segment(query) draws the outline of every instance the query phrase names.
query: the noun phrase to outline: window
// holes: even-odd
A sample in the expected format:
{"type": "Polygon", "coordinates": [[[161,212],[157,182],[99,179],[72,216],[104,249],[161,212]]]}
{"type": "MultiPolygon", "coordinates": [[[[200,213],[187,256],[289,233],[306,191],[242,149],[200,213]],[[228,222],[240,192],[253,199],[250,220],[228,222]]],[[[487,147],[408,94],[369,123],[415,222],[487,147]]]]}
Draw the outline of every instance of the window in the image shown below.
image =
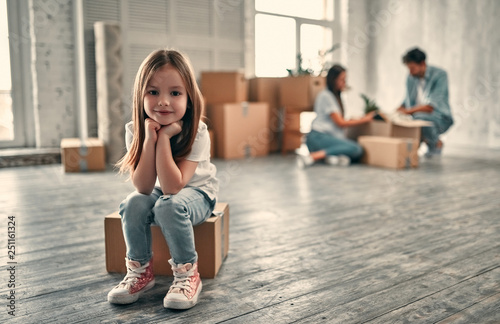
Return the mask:
{"type": "Polygon", "coordinates": [[[0,1],[0,70],[4,72],[0,74],[0,141],[12,141],[14,138],[14,131],[13,116],[11,92],[12,87],[11,80],[11,68],[9,48],[8,26],[7,19],[7,9],[6,0],[0,1]]]}
{"type": "Polygon", "coordinates": [[[332,56],[328,51],[333,47],[333,39],[332,30],[333,29],[317,25],[303,24],[300,29],[300,35],[301,43],[300,50],[303,68],[311,70],[315,75],[319,75],[323,69],[329,68],[332,56]]]}
{"type": "Polygon", "coordinates": [[[31,80],[29,73],[30,67],[30,47],[31,40],[28,26],[29,22],[28,7],[29,3],[25,1],[12,1],[0,0],[0,71],[3,71],[0,75],[0,148],[4,148],[34,146],[34,129],[33,116],[25,113],[25,107],[32,105],[31,80]]]}
{"type": "Polygon", "coordinates": [[[288,74],[286,69],[293,68],[295,64],[296,57],[295,53],[296,45],[296,38],[294,33],[290,32],[295,30],[295,21],[290,18],[281,17],[263,14],[257,14],[255,18],[255,33],[256,37],[255,52],[256,65],[255,70],[256,75],[261,76],[285,76],[288,74]]]}
{"type": "Polygon", "coordinates": [[[334,0],[255,0],[255,75],[259,77],[283,77],[289,74],[288,70],[295,72],[300,69],[309,70],[313,75],[318,75],[331,64],[332,55],[329,51],[333,46],[335,36],[334,30],[337,23],[334,19],[334,0]]]}
{"type": "Polygon", "coordinates": [[[333,20],[333,0],[256,0],[255,3],[256,10],[259,11],[283,15],[319,20],[333,20]]]}

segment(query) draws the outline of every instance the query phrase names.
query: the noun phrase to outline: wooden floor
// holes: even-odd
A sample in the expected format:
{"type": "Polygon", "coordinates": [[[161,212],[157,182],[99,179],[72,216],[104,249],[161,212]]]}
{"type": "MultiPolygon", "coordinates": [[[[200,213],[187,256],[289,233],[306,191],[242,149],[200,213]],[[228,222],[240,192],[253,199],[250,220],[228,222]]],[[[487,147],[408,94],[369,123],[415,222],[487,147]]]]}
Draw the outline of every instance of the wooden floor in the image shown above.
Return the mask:
{"type": "Polygon", "coordinates": [[[204,287],[199,304],[189,311],[173,311],[162,308],[162,301],[171,281],[170,277],[157,277],[157,285],[135,304],[124,306],[109,305],[106,299],[107,292],[122,279],[122,275],[108,274],[105,269],[103,220],[105,215],[116,210],[119,203],[133,188],[113,172],[82,174],[64,174],[59,165],[0,169],[0,247],[0,301],[0,323],[99,323],[500,323],[500,160],[496,154],[489,158],[445,155],[440,163],[424,163],[416,170],[394,171],[361,165],[339,168],[317,165],[305,170],[296,168],[294,157],[277,155],[240,161],[215,161],[221,181],[220,201],[230,202],[231,213],[229,254],[216,278],[203,281],[204,287]],[[7,314],[10,293],[7,251],[7,231],[8,215],[16,219],[15,317],[7,314]]]}

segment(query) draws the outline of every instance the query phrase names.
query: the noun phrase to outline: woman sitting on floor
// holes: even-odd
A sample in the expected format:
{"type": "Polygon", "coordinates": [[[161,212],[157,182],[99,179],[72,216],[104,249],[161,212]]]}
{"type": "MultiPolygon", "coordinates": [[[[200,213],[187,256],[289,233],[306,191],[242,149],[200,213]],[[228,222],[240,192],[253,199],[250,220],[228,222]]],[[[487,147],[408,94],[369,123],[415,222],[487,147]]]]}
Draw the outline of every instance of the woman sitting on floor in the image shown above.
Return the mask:
{"type": "Polygon", "coordinates": [[[360,119],[354,120],[344,120],[344,109],[341,94],[346,87],[346,69],[339,65],[335,65],[329,69],[326,79],[326,89],[319,93],[315,100],[314,109],[317,115],[313,121],[311,127],[311,131],[307,136],[306,143],[310,153],[306,154],[299,153],[297,157],[297,163],[302,167],[311,166],[315,161],[324,160],[327,165],[335,165],[348,166],[351,162],[355,162],[359,161],[363,154],[363,150],[361,146],[354,141],[347,139],[344,133],[344,128],[359,125],[370,122],[373,119],[375,112],[369,113],[360,119]]]}

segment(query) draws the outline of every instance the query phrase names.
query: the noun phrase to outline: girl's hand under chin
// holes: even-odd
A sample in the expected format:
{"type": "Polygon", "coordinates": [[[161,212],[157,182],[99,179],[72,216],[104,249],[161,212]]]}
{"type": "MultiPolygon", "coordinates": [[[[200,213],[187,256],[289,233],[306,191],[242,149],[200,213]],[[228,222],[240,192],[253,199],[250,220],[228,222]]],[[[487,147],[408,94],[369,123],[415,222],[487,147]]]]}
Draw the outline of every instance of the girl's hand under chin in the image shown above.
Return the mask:
{"type": "Polygon", "coordinates": [[[168,138],[171,138],[181,132],[182,128],[183,121],[182,120],[175,122],[168,125],[163,125],[159,131],[168,136],[168,138]]]}
{"type": "Polygon", "coordinates": [[[154,142],[158,141],[157,140],[157,133],[161,128],[162,127],[159,123],[154,120],[148,117],[145,121],[145,134],[146,140],[151,140],[154,142]]]}

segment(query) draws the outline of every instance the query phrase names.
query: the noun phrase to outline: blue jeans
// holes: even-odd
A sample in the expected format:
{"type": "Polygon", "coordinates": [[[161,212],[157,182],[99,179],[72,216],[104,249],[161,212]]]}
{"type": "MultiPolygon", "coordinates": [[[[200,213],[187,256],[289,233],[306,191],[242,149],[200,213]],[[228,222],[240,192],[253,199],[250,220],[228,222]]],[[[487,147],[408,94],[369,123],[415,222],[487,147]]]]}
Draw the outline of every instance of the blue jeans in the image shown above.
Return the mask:
{"type": "Polygon", "coordinates": [[[427,144],[430,151],[434,150],[439,140],[439,135],[444,133],[450,128],[454,121],[449,117],[434,113],[416,113],[412,115],[414,119],[428,121],[432,122],[435,126],[422,127],[421,140],[427,144]]]}
{"type": "Polygon", "coordinates": [[[161,191],[157,186],[149,196],[136,192],[131,193],[120,205],[120,213],[122,221],[122,227],[127,248],[127,258],[145,264],[152,258],[151,223],[159,226],[169,247],[170,254],[175,264],[193,263],[197,261],[198,256],[195,247],[193,226],[200,224],[210,217],[215,206],[215,199],[211,200],[203,191],[190,187],[185,188],[175,195],[163,195],[161,191]]]}
{"type": "Polygon", "coordinates": [[[310,152],[314,152],[324,150],[327,155],[345,155],[349,157],[353,163],[359,161],[363,154],[363,150],[361,146],[354,141],[347,139],[337,138],[331,135],[312,130],[306,137],[306,144],[310,152]]]}

